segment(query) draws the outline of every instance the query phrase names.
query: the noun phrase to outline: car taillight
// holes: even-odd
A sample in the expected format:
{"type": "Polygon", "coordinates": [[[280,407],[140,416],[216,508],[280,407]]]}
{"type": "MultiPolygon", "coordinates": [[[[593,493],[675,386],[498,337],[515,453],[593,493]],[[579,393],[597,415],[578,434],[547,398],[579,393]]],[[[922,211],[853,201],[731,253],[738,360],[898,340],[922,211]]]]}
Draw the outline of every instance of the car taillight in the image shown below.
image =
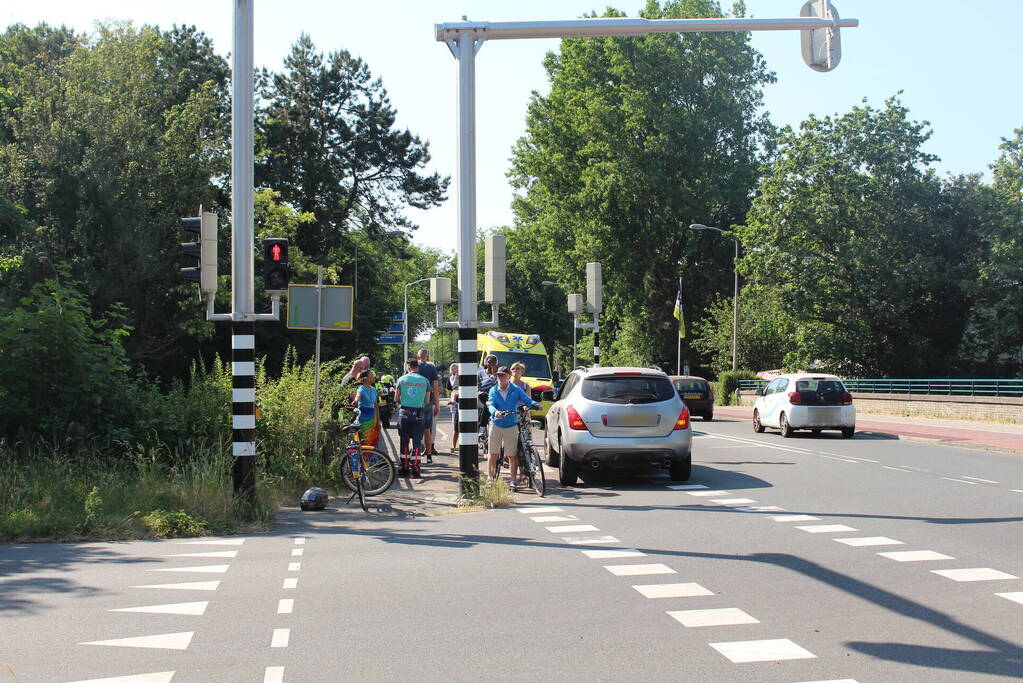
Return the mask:
{"type": "Polygon", "coordinates": [[[690,415],[687,407],[684,404],[675,424],[673,430],[680,430],[688,428],[689,424],[690,415]]]}
{"type": "Polygon", "coordinates": [[[713,401],[714,399],[714,392],[712,388],[709,391],[709,400],[713,401]]]}
{"type": "Polygon", "coordinates": [[[853,398],[850,392],[843,392],[842,399],[843,405],[851,405],[853,402],[853,398]]]}
{"type": "Polygon", "coordinates": [[[574,430],[586,430],[587,428],[584,422],[578,412],[573,406],[569,405],[567,408],[566,412],[568,419],[569,427],[574,430]]]}
{"type": "Polygon", "coordinates": [[[789,392],[788,395],[789,402],[794,405],[802,404],[802,398],[800,392],[789,392]]]}

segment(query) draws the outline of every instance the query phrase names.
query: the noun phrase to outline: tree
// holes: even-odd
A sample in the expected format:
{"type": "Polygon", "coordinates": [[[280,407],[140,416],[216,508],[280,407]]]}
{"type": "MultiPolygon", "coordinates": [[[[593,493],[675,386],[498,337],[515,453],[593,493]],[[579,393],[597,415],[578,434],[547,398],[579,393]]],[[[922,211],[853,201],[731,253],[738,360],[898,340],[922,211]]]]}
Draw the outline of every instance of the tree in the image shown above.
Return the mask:
{"type": "Polygon", "coordinates": [[[976,278],[984,229],[982,189],[974,177],[951,179],[944,185],[927,166],[936,158],[921,149],[930,134],[926,122],[910,121],[906,108],[893,96],[880,110],[865,105],[839,117],[810,118],[796,131],[787,128],[780,137],[778,158],[770,165],[740,235],[745,248],[741,269],[751,281],[773,288],[786,315],[796,322],[796,330],[790,342],[789,365],[827,367],[845,374],[864,376],[947,376],[957,368],[956,355],[970,303],[966,285],[976,278]]]}
{"type": "MultiPolygon", "coordinates": [[[[713,253],[699,252],[685,227],[694,222],[730,225],[745,215],[761,161],[774,132],[762,109],[761,87],[774,79],[744,32],[676,35],[661,34],[630,38],[564,39],[559,54],[548,54],[544,62],[551,85],[550,95],[533,94],[527,118],[527,133],[515,146],[510,178],[521,194],[514,207],[517,224],[526,230],[536,258],[546,265],[544,278],[565,282],[582,291],[585,262],[601,261],[604,275],[604,312],[602,318],[602,356],[605,362],[675,363],[676,322],[672,313],[680,261],[691,287],[686,310],[696,317],[713,300],[714,292],[730,286],[730,255],[727,247],[713,253]]],[[[649,1],[641,15],[650,19],[721,16],[720,5],[710,0],[680,0],[663,4],[649,1]]],[[[744,5],[736,3],[734,13],[744,13],[744,5]]],[[[609,9],[605,16],[622,16],[609,9]]]]}
{"type": "Polygon", "coordinates": [[[403,215],[404,206],[427,209],[444,201],[448,180],[436,174],[424,175],[419,172],[430,160],[428,145],[407,130],[394,129],[396,114],[379,79],[373,80],[368,65],[345,50],[330,53],[324,61],[307,34],[301,36],[285,61],[285,73],[261,76],[260,94],[267,103],[258,112],[259,148],[256,184],[277,190],[283,201],[315,217],[298,234],[298,245],[314,263],[334,262],[344,248],[352,246],[345,234],[357,227],[373,239],[394,228],[415,228],[403,215]]]}
{"type": "MultiPolygon", "coordinates": [[[[780,292],[769,287],[753,285],[745,287],[741,292],[739,317],[741,322],[738,337],[738,367],[751,369],[756,371],[783,368],[786,364],[786,356],[790,350],[797,328],[782,306],[780,292]]],[[[705,311],[704,317],[693,321],[687,343],[709,360],[710,367],[716,374],[732,368],[733,298],[718,297],[705,311]]]]}

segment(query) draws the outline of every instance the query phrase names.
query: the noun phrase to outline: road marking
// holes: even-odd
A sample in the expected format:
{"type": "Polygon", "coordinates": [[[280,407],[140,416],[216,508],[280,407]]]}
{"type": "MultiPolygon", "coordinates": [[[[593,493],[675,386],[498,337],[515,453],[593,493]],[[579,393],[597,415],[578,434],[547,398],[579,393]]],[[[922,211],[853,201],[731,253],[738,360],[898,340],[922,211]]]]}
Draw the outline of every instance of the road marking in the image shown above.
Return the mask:
{"type": "Polygon", "coordinates": [[[275,648],[284,648],[288,647],[290,636],[290,629],[286,628],[275,628],[273,631],[270,647],[275,648]]]}
{"type": "Polygon", "coordinates": [[[817,658],[813,654],[788,639],[773,639],[769,640],[739,641],[710,643],[710,646],[734,663],[742,663],[817,658]]]}
{"type": "Polygon", "coordinates": [[[683,484],[681,485],[668,485],[667,488],[674,490],[688,490],[707,489],[708,487],[704,485],[700,484],[683,484]]]}
{"type": "Polygon", "coordinates": [[[1001,482],[996,481],[963,475],[962,476],[963,479],[971,480],[984,483],[994,484],[998,484],[1001,482]]]}
{"type": "Polygon", "coordinates": [[[180,541],[176,544],[195,545],[215,545],[238,546],[243,545],[246,539],[217,539],[219,540],[183,541],[180,541]]]}
{"type": "Polygon", "coordinates": [[[206,573],[226,573],[230,565],[226,564],[221,565],[213,565],[186,567],[166,568],[153,569],[149,571],[164,572],[183,572],[206,573]]]}
{"type": "Polygon", "coordinates": [[[995,595],[1018,603],[1023,604],[1023,592],[1006,592],[1002,593],[996,593],[995,595]]]}
{"type": "Polygon", "coordinates": [[[829,679],[831,680],[812,681],[800,682],[803,683],[859,683],[854,679],[829,679]]]}
{"type": "Polygon", "coordinates": [[[834,541],[855,547],[894,545],[905,544],[901,541],[885,537],[859,537],[857,538],[835,538],[834,541]]]}
{"type": "Polygon", "coordinates": [[[757,619],[740,609],[736,608],[718,608],[710,609],[675,611],[670,611],[666,613],[688,628],[712,626],[719,626],[761,623],[757,619]]]}
{"type": "Polygon", "coordinates": [[[570,544],[579,545],[583,545],[609,543],[616,543],[621,542],[617,538],[607,535],[609,536],[591,537],[562,537],[562,540],[570,544]]]}
{"type": "Polygon", "coordinates": [[[730,491],[716,490],[707,490],[705,491],[688,491],[688,495],[699,497],[710,496],[718,496],[729,495],[730,491]]]}
{"type": "Polygon", "coordinates": [[[293,589],[297,588],[298,578],[286,578],[283,580],[282,589],[293,589]]]}
{"type": "Polygon", "coordinates": [[[553,533],[564,533],[590,531],[599,531],[599,529],[592,525],[569,525],[565,526],[554,526],[546,527],[547,530],[553,533]]]}
{"type": "Polygon", "coordinates": [[[969,568],[967,569],[931,570],[931,572],[959,582],[996,580],[1015,579],[1020,578],[1013,575],[990,568],[969,568]]]}
{"type": "Polygon", "coordinates": [[[203,615],[208,605],[208,601],[200,601],[196,602],[191,602],[167,604],[136,607],[112,609],[108,611],[116,612],[134,612],[160,614],[167,614],[197,616],[203,615]]]}
{"type": "Polygon", "coordinates": [[[729,498],[725,499],[712,499],[711,502],[721,505],[742,505],[757,502],[753,499],[745,498],[729,498]]]}
{"type": "Polygon", "coordinates": [[[833,524],[831,525],[821,525],[801,526],[795,527],[810,533],[831,533],[838,532],[857,531],[857,529],[845,525],[837,524],[833,524]]]}
{"type": "Polygon", "coordinates": [[[183,557],[206,558],[235,558],[239,552],[235,550],[229,551],[217,551],[197,553],[187,553],[167,555],[162,557],[183,557]]]}
{"type": "Polygon", "coordinates": [[[577,521],[580,519],[576,516],[572,515],[565,515],[561,516],[555,515],[543,516],[531,517],[530,519],[535,522],[542,523],[556,522],[577,521]]]}
{"type": "Polygon", "coordinates": [[[280,599],[278,605],[277,614],[289,614],[293,613],[294,599],[280,599]]]}
{"type": "Polygon", "coordinates": [[[297,545],[304,545],[307,538],[303,537],[297,537],[295,538],[294,539],[294,544],[297,545]]]}
{"type": "Polygon", "coordinates": [[[133,586],[135,588],[153,588],[164,589],[187,590],[215,591],[219,586],[220,581],[209,581],[205,582],[194,582],[163,584],[157,584],[133,586]]]}
{"type": "Polygon", "coordinates": [[[170,683],[175,673],[174,671],[166,671],[162,672],[112,677],[97,679],[91,679],[74,682],[72,683],[170,683]]]}
{"type": "Polygon", "coordinates": [[[300,571],[301,569],[301,562],[290,562],[288,567],[288,571],[300,571]]]}
{"type": "Polygon", "coordinates": [[[589,558],[594,559],[606,559],[627,557],[640,556],[645,556],[645,554],[637,549],[598,549],[596,550],[582,550],[581,552],[589,558]]]}
{"type": "Polygon", "coordinates": [[[277,666],[275,667],[266,667],[264,677],[263,683],[283,683],[284,679],[284,673],[285,667],[281,666],[277,666]]]}
{"type": "Polygon", "coordinates": [[[639,565],[606,565],[603,567],[616,576],[650,575],[655,574],[673,574],[677,572],[663,564],[641,564],[639,565]]]}
{"type": "Polygon", "coordinates": [[[291,555],[295,557],[303,556],[304,554],[304,549],[298,548],[296,548],[291,550],[291,555]]]}
{"type": "Polygon", "coordinates": [[[746,512],[765,512],[784,511],[784,508],[777,506],[741,506],[734,509],[746,512]]]}
{"type": "Polygon", "coordinates": [[[120,647],[185,650],[189,645],[194,632],[180,632],[178,633],[171,633],[110,640],[85,642],[79,644],[86,645],[99,645],[120,647]]]}
{"type": "Polygon", "coordinates": [[[1013,492],[1018,492],[1023,493],[1023,490],[1019,489],[1012,489],[1013,492]]]}
{"type": "Polygon", "coordinates": [[[690,597],[706,596],[713,595],[713,592],[696,583],[679,583],[675,584],[659,584],[637,585],[631,586],[636,590],[649,599],[661,598],[690,597]]]}
{"type": "Polygon", "coordinates": [[[894,467],[890,466],[882,465],[883,470],[884,469],[897,471],[905,473],[910,473],[910,471],[902,468],[900,467],[894,467]]]}
{"type": "Polygon", "coordinates": [[[803,514],[792,514],[790,515],[782,515],[772,516],[772,519],[776,522],[812,521],[819,521],[821,518],[803,514]]]}
{"type": "Polygon", "coordinates": [[[940,478],[951,481],[973,485],[978,485],[978,483],[973,481],[969,481],[961,479],[945,477],[940,478]]]}
{"type": "Polygon", "coordinates": [[[932,561],[939,560],[955,559],[954,557],[933,551],[925,550],[923,551],[908,551],[886,552],[880,552],[876,554],[900,562],[932,561]]]}
{"type": "Polygon", "coordinates": [[[834,456],[822,453],[815,453],[819,456],[825,458],[856,464],[860,464],[858,460],[851,459],[844,457],[838,456],[834,456]]]}
{"type": "Polygon", "coordinates": [[[525,514],[548,513],[553,512],[561,512],[562,508],[554,506],[524,506],[524,507],[517,508],[518,512],[525,514]]]}

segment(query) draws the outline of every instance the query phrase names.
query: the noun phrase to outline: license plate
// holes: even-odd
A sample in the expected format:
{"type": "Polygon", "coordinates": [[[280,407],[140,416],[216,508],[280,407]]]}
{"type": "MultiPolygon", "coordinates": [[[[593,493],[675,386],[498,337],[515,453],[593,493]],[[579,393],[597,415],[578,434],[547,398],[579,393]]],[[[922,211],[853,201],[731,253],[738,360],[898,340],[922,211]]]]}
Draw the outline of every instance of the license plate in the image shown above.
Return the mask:
{"type": "Polygon", "coordinates": [[[686,399],[698,399],[702,398],[702,395],[698,394],[685,394],[684,397],[686,399]]]}

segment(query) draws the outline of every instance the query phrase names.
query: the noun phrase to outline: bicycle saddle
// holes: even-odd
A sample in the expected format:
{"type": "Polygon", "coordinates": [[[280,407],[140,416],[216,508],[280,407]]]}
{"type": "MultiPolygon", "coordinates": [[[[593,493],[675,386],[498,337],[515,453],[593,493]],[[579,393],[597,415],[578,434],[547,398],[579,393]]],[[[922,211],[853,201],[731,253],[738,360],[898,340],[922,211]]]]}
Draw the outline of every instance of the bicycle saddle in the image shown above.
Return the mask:
{"type": "Polygon", "coordinates": [[[352,424],[346,425],[342,428],[342,432],[346,434],[357,432],[360,428],[360,423],[354,423],[352,424]]]}

